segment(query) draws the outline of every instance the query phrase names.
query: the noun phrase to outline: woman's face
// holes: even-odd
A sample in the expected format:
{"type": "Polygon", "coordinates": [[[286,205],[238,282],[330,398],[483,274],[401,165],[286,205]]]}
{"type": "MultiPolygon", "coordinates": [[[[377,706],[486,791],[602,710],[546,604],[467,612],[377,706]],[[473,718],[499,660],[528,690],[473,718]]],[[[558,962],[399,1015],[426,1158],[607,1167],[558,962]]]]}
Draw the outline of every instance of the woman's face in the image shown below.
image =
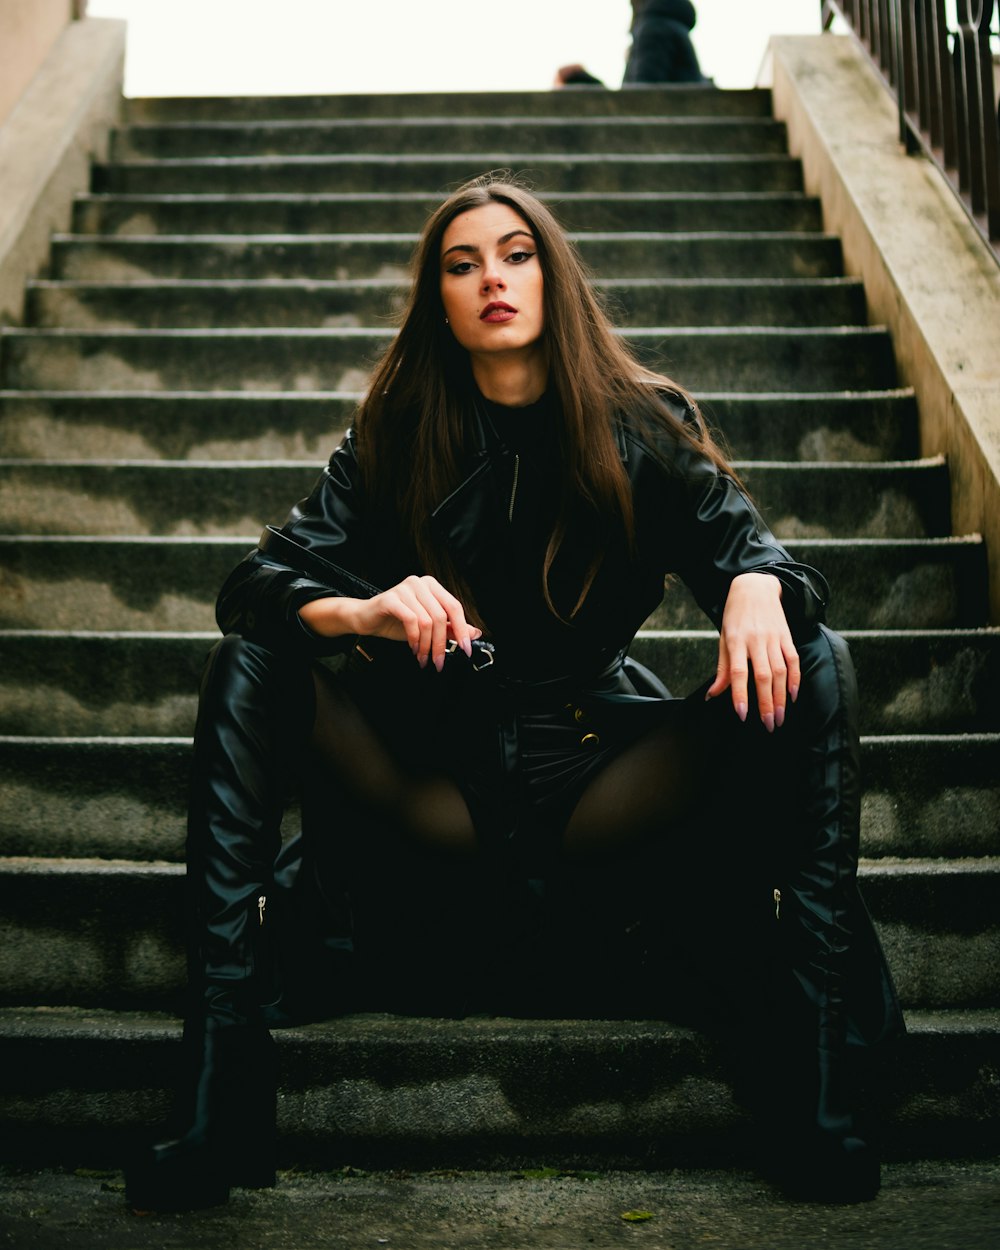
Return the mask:
{"type": "Polygon", "coordinates": [[[440,265],[440,290],[446,316],[456,340],[474,356],[538,350],[544,327],[543,277],[534,236],[525,220],[510,206],[492,202],[460,214],[451,221],[442,237],[440,265]]]}

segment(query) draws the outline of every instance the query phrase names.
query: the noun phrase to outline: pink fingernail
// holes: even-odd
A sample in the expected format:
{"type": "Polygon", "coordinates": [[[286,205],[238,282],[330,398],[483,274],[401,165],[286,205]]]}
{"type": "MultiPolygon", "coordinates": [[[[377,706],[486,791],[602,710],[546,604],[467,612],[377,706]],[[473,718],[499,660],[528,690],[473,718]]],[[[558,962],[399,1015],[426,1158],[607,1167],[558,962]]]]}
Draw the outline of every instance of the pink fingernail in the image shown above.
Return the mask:
{"type": "Polygon", "coordinates": [[[471,659],[472,652],[471,639],[466,639],[462,644],[462,648],[467,657],[471,659]]]}
{"type": "Polygon", "coordinates": [[[791,685],[789,688],[789,694],[792,702],[794,703],[797,699],[799,691],[799,685],[791,685]]]}
{"type": "Polygon", "coordinates": [[[780,727],[783,725],[785,717],[785,710],[783,706],[779,706],[775,708],[774,718],[776,727],[780,727]]]}
{"type": "Polygon", "coordinates": [[[775,726],[775,715],[772,713],[767,713],[762,715],[762,722],[769,733],[773,733],[775,726]]]}
{"type": "Polygon", "coordinates": [[[738,716],[741,721],[745,722],[748,714],[748,707],[746,703],[741,702],[736,705],[736,711],[738,716]]]}

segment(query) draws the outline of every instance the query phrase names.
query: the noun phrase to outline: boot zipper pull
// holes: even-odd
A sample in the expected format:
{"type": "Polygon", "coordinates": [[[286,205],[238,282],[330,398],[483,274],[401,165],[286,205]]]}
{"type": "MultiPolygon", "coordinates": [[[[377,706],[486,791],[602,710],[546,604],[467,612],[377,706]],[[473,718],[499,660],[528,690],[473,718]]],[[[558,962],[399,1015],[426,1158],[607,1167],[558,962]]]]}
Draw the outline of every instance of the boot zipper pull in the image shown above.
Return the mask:
{"type": "Polygon", "coordinates": [[[776,888],[773,891],[773,896],[775,908],[775,919],[780,921],[780,915],[781,893],[780,889],[776,888]]]}
{"type": "Polygon", "coordinates": [[[259,915],[259,925],[262,926],[264,922],[264,917],[266,906],[266,895],[260,895],[257,902],[259,915]]]}

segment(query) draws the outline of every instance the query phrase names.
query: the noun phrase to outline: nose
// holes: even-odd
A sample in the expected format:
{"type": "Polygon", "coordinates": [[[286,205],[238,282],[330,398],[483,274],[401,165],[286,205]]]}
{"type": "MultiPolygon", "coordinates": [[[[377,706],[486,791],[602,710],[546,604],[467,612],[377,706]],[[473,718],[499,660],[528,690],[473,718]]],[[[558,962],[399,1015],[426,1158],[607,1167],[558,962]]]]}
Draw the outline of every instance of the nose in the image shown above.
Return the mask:
{"type": "Polygon", "coordinates": [[[488,292],[492,290],[501,290],[505,289],[505,284],[496,262],[487,264],[484,268],[482,279],[481,288],[484,292],[488,292]]]}

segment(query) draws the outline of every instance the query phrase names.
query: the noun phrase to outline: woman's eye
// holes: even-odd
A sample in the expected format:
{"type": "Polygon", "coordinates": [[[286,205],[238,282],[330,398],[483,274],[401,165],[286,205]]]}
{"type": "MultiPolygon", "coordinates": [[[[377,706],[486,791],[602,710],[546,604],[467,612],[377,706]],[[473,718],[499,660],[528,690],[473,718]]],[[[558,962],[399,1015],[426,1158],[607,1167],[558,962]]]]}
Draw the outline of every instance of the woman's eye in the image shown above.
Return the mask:
{"type": "Polygon", "coordinates": [[[458,275],[470,272],[474,267],[472,262],[468,261],[460,261],[446,268],[448,273],[458,275]]]}
{"type": "Polygon", "coordinates": [[[535,253],[527,250],[519,249],[509,255],[507,260],[515,264],[521,264],[533,257],[535,253]]]}

